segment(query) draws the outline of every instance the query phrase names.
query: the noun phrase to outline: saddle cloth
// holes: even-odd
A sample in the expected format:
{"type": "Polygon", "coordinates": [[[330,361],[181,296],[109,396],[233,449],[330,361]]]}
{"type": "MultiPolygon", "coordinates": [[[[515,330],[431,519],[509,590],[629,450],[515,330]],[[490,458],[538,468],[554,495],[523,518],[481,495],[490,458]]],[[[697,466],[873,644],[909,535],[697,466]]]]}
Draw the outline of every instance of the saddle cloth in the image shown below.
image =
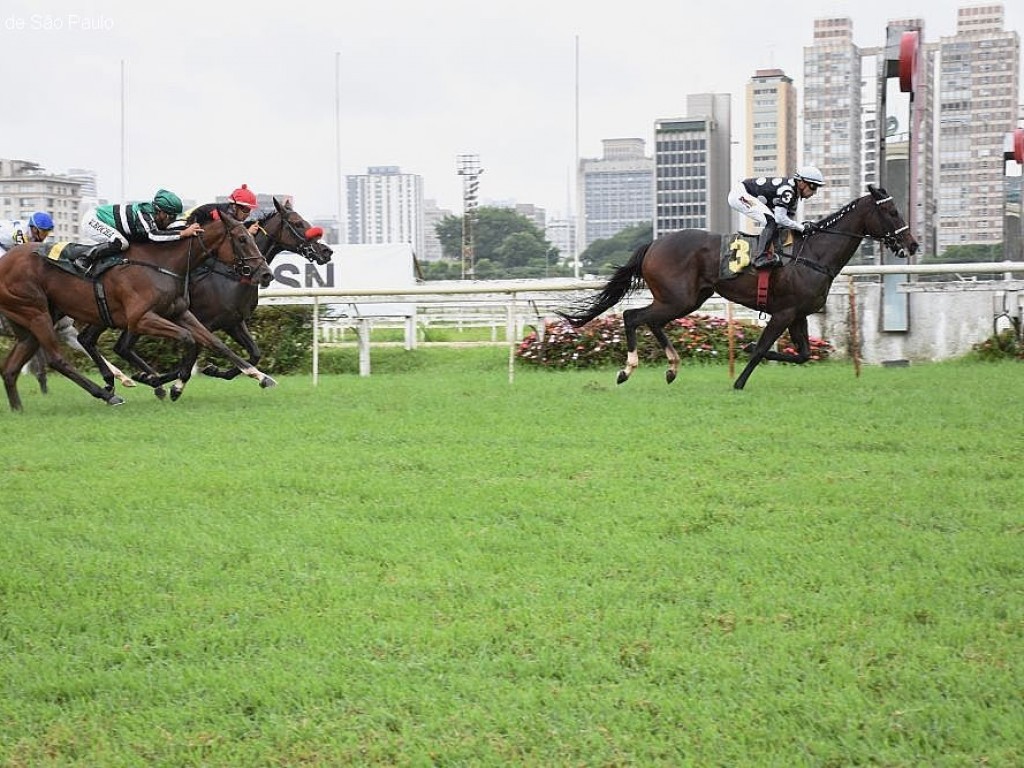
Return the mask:
{"type": "MultiPolygon", "coordinates": [[[[722,238],[722,248],[720,256],[720,279],[731,279],[745,272],[754,272],[752,263],[759,236],[738,232],[730,236],[722,238]]],[[[793,242],[793,236],[790,230],[786,229],[781,231],[783,254],[789,254],[785,249],[791,247],[793,242]]]]}

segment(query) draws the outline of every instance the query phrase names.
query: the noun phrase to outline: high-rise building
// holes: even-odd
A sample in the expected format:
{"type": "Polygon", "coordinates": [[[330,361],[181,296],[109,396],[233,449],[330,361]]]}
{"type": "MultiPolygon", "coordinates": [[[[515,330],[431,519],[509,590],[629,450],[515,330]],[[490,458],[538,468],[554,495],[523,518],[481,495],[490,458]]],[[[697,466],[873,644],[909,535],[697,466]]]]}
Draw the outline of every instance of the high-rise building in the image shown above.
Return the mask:
{"type": "Polygon", "coordinates": [[[645,140],[637,138],[603,139],[603,156],[599,159],[581,159],[579,165],[579,183],[578,198],[580,205],[576,230],[583,237],[579,245],[582,251],[596,240],[610,238],[622,230],[638,224],[652,221],[654,204],[654,159],[645,155],[645,140]]]}
{"type": "Polygon", "coordinates": [[[52,237],[61,240],[72,240],[77,239],[81,212],[81,189],[84,184],[82,180],[65,175],[48,172],[36,163],[24,160],[0,159],[0,218],[25,220],[36,211],[47,211],[53,218],[55,226],[52,237]]]}
{"type": "Polygon", "coordinates": [[[377,166],[368,168],[367,174],[346,176],[347,192],[348,244],[410,243],[417,257],[425,252],[425,236],[423,190],[422,176],[412,174],[403,174],[398,166],[377,166]]]}
{"type": "Polygon", "coordinates": [[[559,258],[562,263],[572,263],[575,257],[576,237],[575,219],[570,218],[550,218],[547,222],[544,232],[546,238],[559,252],[559,258]]]}
{"type": "Polygon", "coordinates": [[[747,123],[745,177],[775,177],[793,173],[797,166],[797,99],[793,80],[780,69],[757,70],[746,87],[746,119],[747,123]]]}
{"type": "Polygon", "coordinates": [[[843,17],[814,19],[813,45],[804,47],[803,148],[801,163],[817,165],[823,174],[827,184],[817,194],[803,203],[803,217],[819,218],[835,210],[863,193],[862,155],[861,53],[853,41],[853,25],[851,19],[843,17]]]}
{"type": "Polygon", "coordinates": [[[727,94],[696,94],[687,96],[687,117],[659,119],[655,123],[655,202],[654,237],[685,228],[702,228],[722,233],[732,230],[732,211],[726,200],[731,183],[731,96],[727,94]]]}
{"type": "MultiPolygon", "coordinates": [[[[1003,29],[1003,5],[996,4],[959,8],[956,34],[940,40],[938,71],[938,253],[951,245],[1000,243],[1003,239],[1003,215],[1006,193],[1003,154],[1004,136],[1017,125],[1019,98],[1020,42],[1017,32],[1003,29]]],[[[1003,258],[1001,249],[995,257],[1003,258]]]]}
{"type": "Polygon", "coordinates": [[[440,208],[434,199],[426,199],[424,203],[424,251],[416,256],[420,261],[427,262],[440,261],[444,256],[441,242],[437,234],[436,227],[444,218],[454,215],[451,210],[440,208]]]}

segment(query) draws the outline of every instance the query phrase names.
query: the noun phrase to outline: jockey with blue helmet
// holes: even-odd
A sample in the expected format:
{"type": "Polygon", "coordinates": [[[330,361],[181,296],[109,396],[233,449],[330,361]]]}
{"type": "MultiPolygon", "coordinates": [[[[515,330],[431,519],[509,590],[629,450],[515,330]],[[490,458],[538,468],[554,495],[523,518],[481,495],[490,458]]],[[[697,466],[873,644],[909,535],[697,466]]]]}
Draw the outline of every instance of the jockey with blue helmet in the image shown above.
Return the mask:
{"type": "Polygon", "coordinates": [[[15,245],[31,242],[43,242],[50,234],[54,228],[54,223],[50,214],[43,211],[37,211],[25,220],[0,221],[0,256],[15,245]]]}

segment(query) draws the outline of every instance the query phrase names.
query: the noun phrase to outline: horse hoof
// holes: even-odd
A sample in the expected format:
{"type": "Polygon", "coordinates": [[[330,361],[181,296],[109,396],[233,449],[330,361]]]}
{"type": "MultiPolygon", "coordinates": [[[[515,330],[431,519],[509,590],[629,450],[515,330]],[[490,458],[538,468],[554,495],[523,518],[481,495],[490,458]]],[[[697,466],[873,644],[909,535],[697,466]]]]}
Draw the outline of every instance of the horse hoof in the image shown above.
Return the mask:
{"type": "Polygon", "coordinates": [[[111,406],[117,406],[125,404],[125,400],[117,395],[113,395],[107,400],[107,404],[111,406]]]}
{"type": "Polygon", "coordinates": [[[666,371],[666,383],[669,384],[673,383],[677,376],[677,372],[670,369],[666,371]]]}
{"type": "Polygon", "coordinates": [[[617,377],[616,383],[621,384],[627,381],[630,375],[624,370],[620,370],[617,377]]]}
{"type": "Polygon", "coordinates": [[[217,377],[220,372],[217,366],[213,364],[208,364],[202,369],[201,373],[206,376],[217,377]]]}
{"type": "Polygon", "coordinates": [[[742,347],[743,352],[749,355],[753,354],[756,346],[756,342],[750,342],[742,347]]]}
{"type": "Polygon", "coordinates": [[[170,398],[172,402],[176,402],[180,398],[183,393],[183,388],[171,387],[170,398]]]}
{"type": "Polygon", "coordinates": [[[164,400],[167,394],[165,389],[162,387],[158,387],[154,389],[154,395],[160,400],[164,400]]]}
{"type": "Polygon", "coordinates": [[[270,376],[266,376],[260,383],[260,388],[270,388],[276,386],[277,382],[270,376]]]}

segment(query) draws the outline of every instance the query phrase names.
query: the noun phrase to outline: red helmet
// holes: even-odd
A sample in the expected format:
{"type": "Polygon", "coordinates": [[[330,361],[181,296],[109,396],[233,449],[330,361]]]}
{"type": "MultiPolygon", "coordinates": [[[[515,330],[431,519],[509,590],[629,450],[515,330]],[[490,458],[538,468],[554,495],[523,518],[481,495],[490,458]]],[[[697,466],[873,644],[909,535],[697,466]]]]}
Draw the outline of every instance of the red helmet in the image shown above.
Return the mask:
{"type": "Polygon", "coordinates": [[[244,183],[241,187],[233,191],[229,198],[230,202],[238,205],[242,205],[251,208],[257,208],[257,199],[255,194],[244,183]]]}

